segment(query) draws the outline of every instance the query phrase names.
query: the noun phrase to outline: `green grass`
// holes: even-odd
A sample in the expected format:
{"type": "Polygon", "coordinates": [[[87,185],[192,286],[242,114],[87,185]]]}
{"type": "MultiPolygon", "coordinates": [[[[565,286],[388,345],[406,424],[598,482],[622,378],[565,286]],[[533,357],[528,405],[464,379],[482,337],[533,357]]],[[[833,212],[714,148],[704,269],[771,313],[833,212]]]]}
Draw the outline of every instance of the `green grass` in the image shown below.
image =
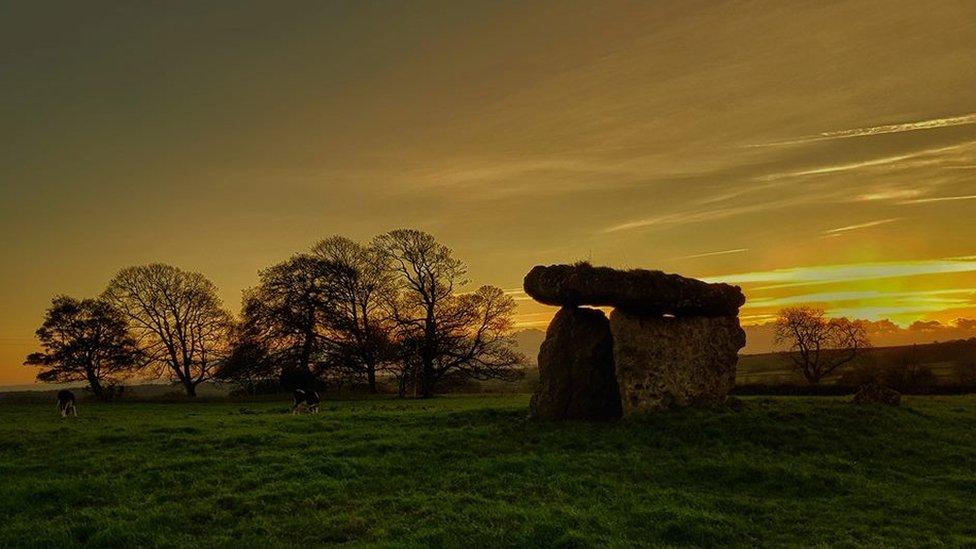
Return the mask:
{"type": "Polygon", "coordinates": [[[976,544],[976,397],[907,397],[902,408],[857,407],[837,398],[751,398],[721,410],[684,410],[616,424],[549,424],[526,421],[526,396],[470,396],[417,401],[375,400],[327,402],[318,416],[290,416],[286,403],[82,404],[78,420],[57,418],[53,405],[0,404],[0,546],[178,546],[289,547],[335,543],[410,546],[506,546],[757,545],[904,546],[976,544]]]}

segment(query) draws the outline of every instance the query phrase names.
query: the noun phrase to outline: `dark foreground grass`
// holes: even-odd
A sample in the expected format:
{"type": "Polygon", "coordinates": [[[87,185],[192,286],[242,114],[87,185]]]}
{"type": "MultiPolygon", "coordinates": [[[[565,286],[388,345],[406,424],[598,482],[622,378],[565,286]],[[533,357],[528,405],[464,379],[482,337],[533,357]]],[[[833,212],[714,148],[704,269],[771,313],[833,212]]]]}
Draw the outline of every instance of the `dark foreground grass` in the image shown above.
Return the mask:
{"type": "Polygon", "coordinates": [[[976,397],[913,397],[900,409],[854,407],[842,400],[822,398],[746,398],[740,406],[708,411],[685,410],[617,424],[540,424],[525,420],[527,397],[444,397],[428,401],[376,400],[326,403],[320,416],[290,416],[285,404],[83,404],[78,420],[60,420],[51,406],[0,404],[0,547],[90,544],[96,546],[301,546],[335,543],[424,546],[832,545],[964,545],[976,543],[976,397]]]}

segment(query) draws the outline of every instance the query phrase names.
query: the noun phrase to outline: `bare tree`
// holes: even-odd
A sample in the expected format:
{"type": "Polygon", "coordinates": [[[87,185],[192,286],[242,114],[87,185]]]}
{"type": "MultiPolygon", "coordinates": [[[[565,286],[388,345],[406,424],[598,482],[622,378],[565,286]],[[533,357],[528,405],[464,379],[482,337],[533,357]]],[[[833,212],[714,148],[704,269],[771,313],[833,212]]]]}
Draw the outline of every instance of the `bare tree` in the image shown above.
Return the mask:
{"type": "Polygon", "coordinates": [[[310,254],[298,254],[288,260],[261,271],[259,286],[245,291],[242,318],[242,330],[250,340],[263,344],[273,355],[275,363],[290,367],[298,372],[303,388],[310,389],[328,363],[323,357],[331,343],[327,333],[340,297],[340,289],[336,281],[345,275],[342,267],[310,254]]]}
{"type": "Polygon", "coordinates": [[[525,357],[515,350],[516,345],[512,335],[513,318],[516,308],[515,300],[496,287],[485,285],[472,293],[459,295],[450,301],[441,316],[439,349],[441,353],[435,365],[435,382],[445,375],[456,375],[477,380],[500,379],[513,381],[522,376],[525,357]]]}
{"type": "Polygon", "coordinates": [[[121,313],[105,301],[93,299],[78,300],[67,296],[58,296],[53,299],[42,325],[35,333],[45,351],[29,354],[24,365],[46,367],[36,376],[39,381],[54,382],[87,381],[93,394],[99,398],[105,398],[105,385],[116,382],[118,377],[136,365],[138,353],[133,339],[129,336],[125,319],[121,313]]]}
{"type": "Polygon", "coordinates": [[[260,386],[277,386],[279,372],[265,345],[260,342],[250,339],[238,334],[235,338],[227,357],[220,362],[214,375],[214,379],[221,382],[229,382],[235,384],[239,390],[251,395],[257,394],[260,386]]]}
{"type": "Polygon", "coordinates": [[[320,242],[313,247],[313,254],[336,267],[334,283],[338,291],[335,314],[331,317],[333,350],[352,366],[364,373],[371,393],[377,393],[377,374],[391,359],[389,319],[384,305],[390,301],[391,293],[396,290],[393,276],[386,268],[382,251],[373,246],[366,246],[341,236],[334,236],[320,242]]]}
{"type": "Polygon", "coordinates": [[[223,309],[214,284],[201,274],[185,271],[165,264],[153,264],[122,269],[110,283],[102,297],[123,312],[149,367],[155,367],[157,375],[168,374],[184,386],[187,396],[196,397],[196,385],[211,378],[218,361],[226,354],[229,344],[229,335],[233,322],[231,316],[223,309]]]}
{"type": "Polygon", "coordinates": [[[816,384],[839,367],[854,360],[870,343],[863,323],[843,318],[827,319],[824,310],[809,307],[786,308],[779,312],[775,327],[775,343],[787,348],[795,367],[810,384],[816,384]]]}
{"type": "Polygon", "coordinates": [[[514,343],[508,336],[515,307],[513,300],[499,289],[486,286],[474,293],[457,295],[455,291],[465,284],[466,269],[449,248],[437,242],[432,235],[417,230],[399,229],[378,237],[375,242],[376,247],[382,250],[389,270],[395,273],[399,291],[389,303],[400,341],[407,354],[402,360],[408,369],[400,378],[415,377],[422,397],[431,396],[438,381],[450,376],[484,379],[517,377],[521,370],[517,368],[525,359],[514,350],[514,343]]]}

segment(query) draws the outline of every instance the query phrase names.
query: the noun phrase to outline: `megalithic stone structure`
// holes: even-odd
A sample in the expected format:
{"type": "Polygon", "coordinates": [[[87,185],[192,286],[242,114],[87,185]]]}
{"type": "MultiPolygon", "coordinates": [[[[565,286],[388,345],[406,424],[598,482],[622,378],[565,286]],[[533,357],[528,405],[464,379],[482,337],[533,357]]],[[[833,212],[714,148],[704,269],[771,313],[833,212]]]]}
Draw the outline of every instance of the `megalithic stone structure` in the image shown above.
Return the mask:
{"type": "Polygon", "coordinates": [[[525,293],[543,303],[562,306],[549,327],[539,355],[540,382],[530,404],[533,418],[556,420],[603,420],[668,409],[723,401],[734,384],[738,350],[745,346],[745,335],[738,322],[738,310],[746,301],[739,287],[726,284],[713,284],[660,271],[638,270],[625,271],[581,264],[534,267],[524,279],[525,293]],[[613,307],[608,323],[602,311],[588,307],[613,307]]]}

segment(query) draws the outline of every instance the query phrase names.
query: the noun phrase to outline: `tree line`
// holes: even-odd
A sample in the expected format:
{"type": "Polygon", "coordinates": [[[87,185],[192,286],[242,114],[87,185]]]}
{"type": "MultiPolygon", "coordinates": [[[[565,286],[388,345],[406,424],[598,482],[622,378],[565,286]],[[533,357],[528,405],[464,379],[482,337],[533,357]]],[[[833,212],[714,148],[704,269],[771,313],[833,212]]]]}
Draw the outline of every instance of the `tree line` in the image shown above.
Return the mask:
{"type": "Polygon", "coordinates": [[[98,298],[79,299],[55,296],[36,335],[43,350],[28,356],[24,365],[42,367],[37,380],[52,382],[86,381],[96,397],[107,397],[123,379],[133,376],[170,380],[181,385],[187,396],[195,397],[198,385],[210,380],[231,381],[251,389],[269,383],[282,388],[322,388],[335,383],[361,383],[376,393],[380,377],[394,381],[398,394],[429,397],[450,381],[495,379],[514,380],[522,375],[525,361],[511,337],[516,302],[499,288],[486,285],[465,293],[467,267],[451,250],[426,232],[400,228],[363,243],[340,236],[326,238],[307,250],[260,271],[258,285],[244,291],[239,319],[223,308],[216,286],[203,275],[163,264],[128,267],[118,272],[98,298]]]}

